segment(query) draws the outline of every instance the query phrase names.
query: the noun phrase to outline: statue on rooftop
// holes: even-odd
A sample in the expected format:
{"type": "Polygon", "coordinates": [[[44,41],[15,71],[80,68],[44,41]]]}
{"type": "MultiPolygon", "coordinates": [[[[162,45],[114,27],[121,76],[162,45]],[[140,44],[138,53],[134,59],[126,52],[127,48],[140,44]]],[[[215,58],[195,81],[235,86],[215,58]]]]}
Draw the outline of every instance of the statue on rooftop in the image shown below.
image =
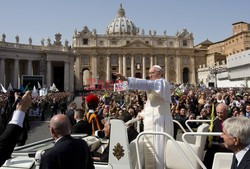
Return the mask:
{"type": "Polygon", "coordinates": [[[47,46],[51,46],[51,39],[49,37],[47,40],[47,46]]]}
{"type": "Polygon", "coordinates": [[[62,45],[61,40],[61,36],[63,36],[59,33],[56,33],[55,36],[55,40],[57,41],[54,41],[55,46],[56,45],[60,45],[61,46],[62,45]]]}
{"type": "Polygon", "coordinates": [[[144,35],[145,33],[144,29],[141,30],[141,35],[144,35]]]}
{"type": "Polygon", "coordinates": [[[32,38],[30,36],[29,40],[29,44],[32,45],[32,38]]]}
{"type": "Polygon", "coordinates": [[[17,34],[15,38],[16,39],[16,43],[19,43],[19,36],[17,34]]]}
{"type": "Polygon", "coordinates": [[[65,42],[65,46],[68,47],[69,42],[66,38],[65,42]]]}
{"type": "Polygon", "coordinates": [[[6,36],[3,32],[2,37],[2,42],[6,42],[5,41],[6,36]]]}
{"type": "Polygon", "coordinates": [[[45,39],[43,38],[42,37],[41,44],[43,47],[44,45],[45,39]]]}

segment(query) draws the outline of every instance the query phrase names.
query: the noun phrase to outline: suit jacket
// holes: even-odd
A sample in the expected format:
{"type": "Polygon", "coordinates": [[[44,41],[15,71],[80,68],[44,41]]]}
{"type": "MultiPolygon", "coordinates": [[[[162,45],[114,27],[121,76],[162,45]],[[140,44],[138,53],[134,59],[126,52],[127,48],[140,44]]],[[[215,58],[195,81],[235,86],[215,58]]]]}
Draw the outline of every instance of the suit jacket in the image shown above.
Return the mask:
{"type": "Polygon", "coordinates": [[[250,150],[248,150],[246,154],[244,156],[237,168],[234,168],[236,160],[236,159],[235,155],[234,155],[232,163],[231,169],[249,169],[250,167],[250,150]]]}
{"type": "Polygon", "coordinates": [[[0,136],[0,166],[2,166],[7,159],[10,158],[11,155],[13,151],[19,137],[21,132],[22,132],[22,128],[20,126],[13,124],[8,124],[6,128],[2,134],[0,136]]]}
{"type": "Polygon", "coordinates": [[[133,126],[130,126],[127,130],[128,135],[128,139],[129,143],[135,139],[139,133],[135,130],[133,126]]]}
{"type": "Polygon", "coordinates": [[[79,121],[74,125],[73,126],[71,129],[71,133],[76,134],[80,134],[85,133],[89,135],[93,134],[92,133],[92,130],[91,125],[89,125],[86,121],[82,120],[79,121]]]}
{"type": "Polygon", "coordinates": [[[45,152],[46,153],[42,156],[40,165],[40,169],[90,169],[94,169],[93,161],[90,152],[89,148],[87,144],[84,140],[72,138],[70,135],[66,135],[59,139],[51,149],[45,152]]]}

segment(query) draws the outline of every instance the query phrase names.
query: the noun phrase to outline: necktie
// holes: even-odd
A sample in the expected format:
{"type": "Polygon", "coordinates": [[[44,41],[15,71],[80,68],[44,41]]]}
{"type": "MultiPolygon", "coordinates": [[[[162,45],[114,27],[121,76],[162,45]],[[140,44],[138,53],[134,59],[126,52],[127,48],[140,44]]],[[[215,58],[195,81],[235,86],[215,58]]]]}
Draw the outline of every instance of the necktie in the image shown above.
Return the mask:
{"type": "Polygon", "coordinates": [[[238,161],[235,155],[234,156],[234,169],[237,169],[238,165],[238,161]]]}

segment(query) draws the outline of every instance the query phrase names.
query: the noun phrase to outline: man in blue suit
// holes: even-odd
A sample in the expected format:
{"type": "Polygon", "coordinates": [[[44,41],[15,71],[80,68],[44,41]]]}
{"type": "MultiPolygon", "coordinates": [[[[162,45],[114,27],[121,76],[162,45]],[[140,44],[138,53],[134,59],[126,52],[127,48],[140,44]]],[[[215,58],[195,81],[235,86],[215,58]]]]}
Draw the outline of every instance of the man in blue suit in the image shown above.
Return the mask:
{"type": "Polygon", "coordinates": [[[68,168],[77,169],[94,169],[93,161],[90,152],[89,148],[87,144],[84,140],[72,138],[69,134],[70,132],[70,124],[69,120],[67,116],[63,114],[59,114],[54,116],[53,116],[50,122],[50,132],[55,141],[55,145],[49,150],[45,152],[41,159],[40,168],[41,169],[70,169],[68,168]]]}
{"type": "Polygon", "coordinates": [[[226,147],[234,152],[234,154],[231,169],[249,169],[250,167],[250,119],[245,117],[233,117],[235,118],[230,118],[223,122],[223,129],[222,138],[224,139],[224,143],[226,147]]]}

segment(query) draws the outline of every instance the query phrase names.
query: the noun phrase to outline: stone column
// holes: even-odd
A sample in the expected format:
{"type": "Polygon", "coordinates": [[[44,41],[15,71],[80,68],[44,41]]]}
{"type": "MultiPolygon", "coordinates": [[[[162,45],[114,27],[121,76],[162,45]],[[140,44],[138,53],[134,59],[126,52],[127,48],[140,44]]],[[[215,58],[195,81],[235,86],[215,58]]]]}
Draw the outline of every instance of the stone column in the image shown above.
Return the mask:
{"type": "Polygon", "coordinates": [[[74,82],[75,84],[74,79],[74,59],[73,57],[69,63],[69,89],[72,93],[74,90],[74,82]]]}
{"type": "Polygon", "coordinates": [[[191,61],[190,66],[191,64],[190,78],[191,78],[190,81],[191,84],[195,84],[195,63],[194,56],[190,56],[190,63],[191,61]]]}
{"type": "Polygon", "coordinates": [[[74,64],[73,67],[74,65],[75,72],[73,74],[75,75],[75,79],[78,79],[75,82],[74,89],[77,90],[81,90],[83,86],[83,85],[87,85],[85,84],[83,84],[83,80],[82,65],[82,56],[80,55],[76,55],[74,64]]]}
{"type": "Polygon", "coordinates": [[[152,54],[150,57],[150,69],[154,64],[154,56],[152,54]]]}
{"type": "Polygon", "coordinates": [[[20,60],[16,59],[14,61],[14,69],[13,84],[13,88],[18,88],[18,84],[19,74],[19,61],[20,60]]]}
{"type": "Polygon", "coordinates": [[[134,55],[131,55],[131,77],[134,77],[135,75],[134,69],[135,67],[134,59],[134,55]]]}
{"type": "Polygon", "coordinates": [[[168,65],[169,67],[168,62],[168,58],[166,54],[165,56],[165,79],[169,81],[168,77],[169,79],[168,72],[168,65]]]}
{"type": "Polygon", "coordinates": [[[123,74],[126,78],[126,67],[127,69],[126,62],[126,55],[123,55],[123,74]]]}
{"type": "Polygon", "coordinates": [[[107,75],[106,80],[109,81],[110,81],[111,76],[110,69],[110,57],[111,56],[107,55],[107,66],[106,64],[107,67],[106,72],[107,70],[107,75]]]}
{"type": "Polygon", "coordinates": [[[4,87],[5,85],[5,59],[2,58],[0,61],[0,71],[1,73],[0,78],[0,82],[4,87]]]}
{"type": "Polygon", "coordinates": [[[93,78],[97,80],[97,55],[92,55],[92,78],[93,78]]]}
{"type": "Polygon", "coordinates": [[[47,62],[47,72],[46,70],[47,81],[46,85],[48,89],[52,84],[51,81],[51,72],[52,74],[51,67],[51,62],[49,59],[47,62]]]}
{"type": "Polygon", "coordinates": [[[146,79],[146,64],[145,59],[146,61],[145,56],[144,54],[142,57],[142,78],[145,79],[146,79]]]}
{"type": "Polygon", "coordinates": [[[154,58],[154,65],[158,65],[157,61],[158,57],[157,59],[158,55],[155,55],[154,58]]]}
{"type": "Polygon", "coordinates": [[[32,60],[28,60],[28,69],[27,74],[29,75],[33,75],[33,69],[32,64],[32,60]]]}
{"type": "Polygon", "coordinates": [[[181,83],[182,82],[181,77],[181,71],[182,73],[180,62],[180,56],[178,55],[176,55],[176,83],[181,83]]]}
{"type": "Polygon", "coordinates": [[[64,91],[69,91],[69,82],[70,84],[69,79],[69,62],[67,61],[65,62],[64,63],[64,91]]]}
{"type": "Polygon", "coordinates": [[[121,73],[123,73],[122,70],[122,56],[120,54],[118,57],[118,64],[119,68],[117,69],[119,69],[119,73],[123,74],[121,73]]]}

